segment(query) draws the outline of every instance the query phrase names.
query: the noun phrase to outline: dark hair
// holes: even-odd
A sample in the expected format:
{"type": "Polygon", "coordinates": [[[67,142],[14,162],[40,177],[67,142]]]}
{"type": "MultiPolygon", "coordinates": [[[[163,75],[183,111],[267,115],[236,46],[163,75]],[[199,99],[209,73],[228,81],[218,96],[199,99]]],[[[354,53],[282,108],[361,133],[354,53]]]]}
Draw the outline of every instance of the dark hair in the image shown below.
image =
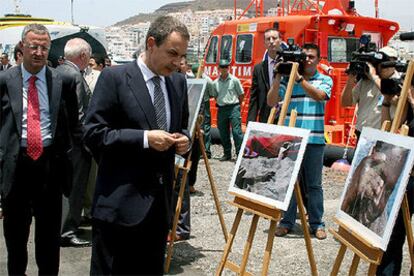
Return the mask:
{"type": "Polygon", "coordinates": [[[101,54],[96,54],[96,53],[91,56],[91,59],[94,59],[96,64],[98,65],[102,65],[103,69],[105,66],[105,56],[101,54]]]}
{"type": "Polygon", "coordinates": [[[311,43],[308,43],[303,45],[303,49],[307,50],[312,49],[316,50],[318,59],[320,58],[320,51],[319,47],[315,44],[311,43]]]}
{"type": "MultiPolygon", "coordinates": [[[[149,37],[153,37],[157,46],[161,45],[171,33],[175,32],[179,33],[182,37],[188,41],[190,38],[187,28],[184,24],[177,19],[171,16],[160,16],[153,22],[151,24],[147,33],[145,41],[147,42],[149,37]]],[[[147,44],[145,49],[148,50],[147,44]]]]}
{"type": "Polygon", "coordinates": [[[19,43],[17,44],[16,44],[14,48],[14,52],[13,56],[15,61],[17,61],[18,58],[17,55],[19,52],[22,56],[23,55],[23,51],[22,51],[20,43],[19,43]]]}
{"type": "Polygon", "coordinates": [[[1,54],[2,58],[3,56],[8,59],[9,58],[8,54],[4,52],[4,53],[1,54]]]}

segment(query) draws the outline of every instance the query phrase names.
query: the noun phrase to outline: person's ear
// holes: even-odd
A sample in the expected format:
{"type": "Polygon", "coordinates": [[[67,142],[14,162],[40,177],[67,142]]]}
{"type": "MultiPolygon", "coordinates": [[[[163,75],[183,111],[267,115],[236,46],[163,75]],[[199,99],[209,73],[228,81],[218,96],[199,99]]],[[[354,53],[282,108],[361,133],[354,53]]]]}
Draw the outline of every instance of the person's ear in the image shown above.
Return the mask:
{"type": "Polygon", "coordinates": [[[154,46],[155,48],[156,44],[155,38],[150,36],[147,40],[147,43],[148,49],[152,51],[153,49],[154,46]]]}

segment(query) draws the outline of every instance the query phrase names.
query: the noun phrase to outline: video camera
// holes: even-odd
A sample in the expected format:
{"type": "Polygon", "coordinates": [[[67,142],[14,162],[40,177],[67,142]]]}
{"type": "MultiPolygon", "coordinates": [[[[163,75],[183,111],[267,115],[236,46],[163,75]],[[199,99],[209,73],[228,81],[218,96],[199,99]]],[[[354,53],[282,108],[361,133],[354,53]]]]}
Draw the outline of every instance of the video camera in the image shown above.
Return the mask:
{"type": "MultiPolygon", "coordinates": [[[[407,72],[408,65],[407,63],[403,63],[398,61],[388,61],[380,63],[380,67],[383,68],[387,68],[394,67],[397,71],[401,73],[401,76],[397,78],[381,79],[381,93],[385,95],[399,95],[404,81],[406,70],[407,72]]],[[[412,78],[411,85],[413,85],[414,87],[414,78],[412,78]]]]}
{"type": "Polygon", "coordinates": [[[294,44],[294,39],[290,37],[287,41],[287,45],[288,45],[287,49],[284,49],[278,52],[279,59],[278,62],[279,65],[273,69],[273,72],[275,76],[278,72],[282,75],[289,75],[291,71],[292,67],[292,63],[290,62],[295,62],[299,63],[299,72],[303,72],[303,62],[306,61],[306,54],[304,53],[303,52],[301,48],[294,44]]]}
{"type": "Polygon", "coordinates": [[[366,78],[369,71],[369,67],[367,64],[368,61],[370,63],[376,68],[378,64],[382,62],[385,58],[383,53],[377,52],[376,45],[375,43],[371,42],[371,35],[362,35],[359,41],[362,46],[356,51],[352,53],[352,59],[349,67],[345,72],[349,74],[357,75],[357,79],[366,78]]]}

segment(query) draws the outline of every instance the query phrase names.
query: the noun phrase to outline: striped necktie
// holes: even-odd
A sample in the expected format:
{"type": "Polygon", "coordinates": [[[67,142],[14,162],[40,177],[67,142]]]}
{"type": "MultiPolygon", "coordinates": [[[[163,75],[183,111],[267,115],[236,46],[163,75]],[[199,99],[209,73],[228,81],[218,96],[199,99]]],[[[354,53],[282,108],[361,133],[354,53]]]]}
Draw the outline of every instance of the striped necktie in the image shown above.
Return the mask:
{"type": "Polygon", "coordinates": [[[160,82],[160,77],[156,76],[152,78],[152,80],[154,84],[154,99],[153,103],[155,111],[157,124],[159,128],[163,130],[168,131],[167,126],[167,118],[165,105],[165,101],[164,94],[161,87],[160,82]]]}

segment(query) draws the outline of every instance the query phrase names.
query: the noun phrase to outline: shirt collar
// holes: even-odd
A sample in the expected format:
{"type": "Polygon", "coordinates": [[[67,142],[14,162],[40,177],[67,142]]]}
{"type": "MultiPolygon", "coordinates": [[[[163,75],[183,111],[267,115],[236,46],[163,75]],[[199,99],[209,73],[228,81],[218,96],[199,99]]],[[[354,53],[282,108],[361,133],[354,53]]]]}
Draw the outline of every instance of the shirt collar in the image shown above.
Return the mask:
{"type": "Polygon", "coordinates": [[[274,59],[269,56],[268,57],[268,63],[269,65],[273,62],[272,61],[276,60],[274,59]]]}
{"type": "MultiPolygon", "coordinates": [[[[45,83],[46,83],[46,66],[42,66],[44,67],[36,74],[35,75],[38,79],[45,83]]],[[[28,82],[29,78],[34,74],[32,74],[25,69],[23,63],[21,65],[23,81],[26,82],[28,82]]]]}
{"type": "Polygon", "coordinates": [[[224,82],[230,79],[231,78],[231,74],[229,72],[226,79],[223,79],[220,74],[219,79],[219,81],[223,81],[224,82]]]}
{"type": "Polygon", "coordinates": [[[137,60],[137,64],[141,71],[143,75],[145,82],[147,82],[152,79],[152,78],[156,76],[160,77],[161,81],[165,82],[165,78],[166,77],[157,75],[150,70],[143,60],[141,56],[139,56],[137,60]]]}
{"type": "Polygon", "coordinates": [[[312,80],[317,79],[320,74],[318,70],[317,69],[315,73],[312,77],[311,76],[309,80],[312,80]]]}

